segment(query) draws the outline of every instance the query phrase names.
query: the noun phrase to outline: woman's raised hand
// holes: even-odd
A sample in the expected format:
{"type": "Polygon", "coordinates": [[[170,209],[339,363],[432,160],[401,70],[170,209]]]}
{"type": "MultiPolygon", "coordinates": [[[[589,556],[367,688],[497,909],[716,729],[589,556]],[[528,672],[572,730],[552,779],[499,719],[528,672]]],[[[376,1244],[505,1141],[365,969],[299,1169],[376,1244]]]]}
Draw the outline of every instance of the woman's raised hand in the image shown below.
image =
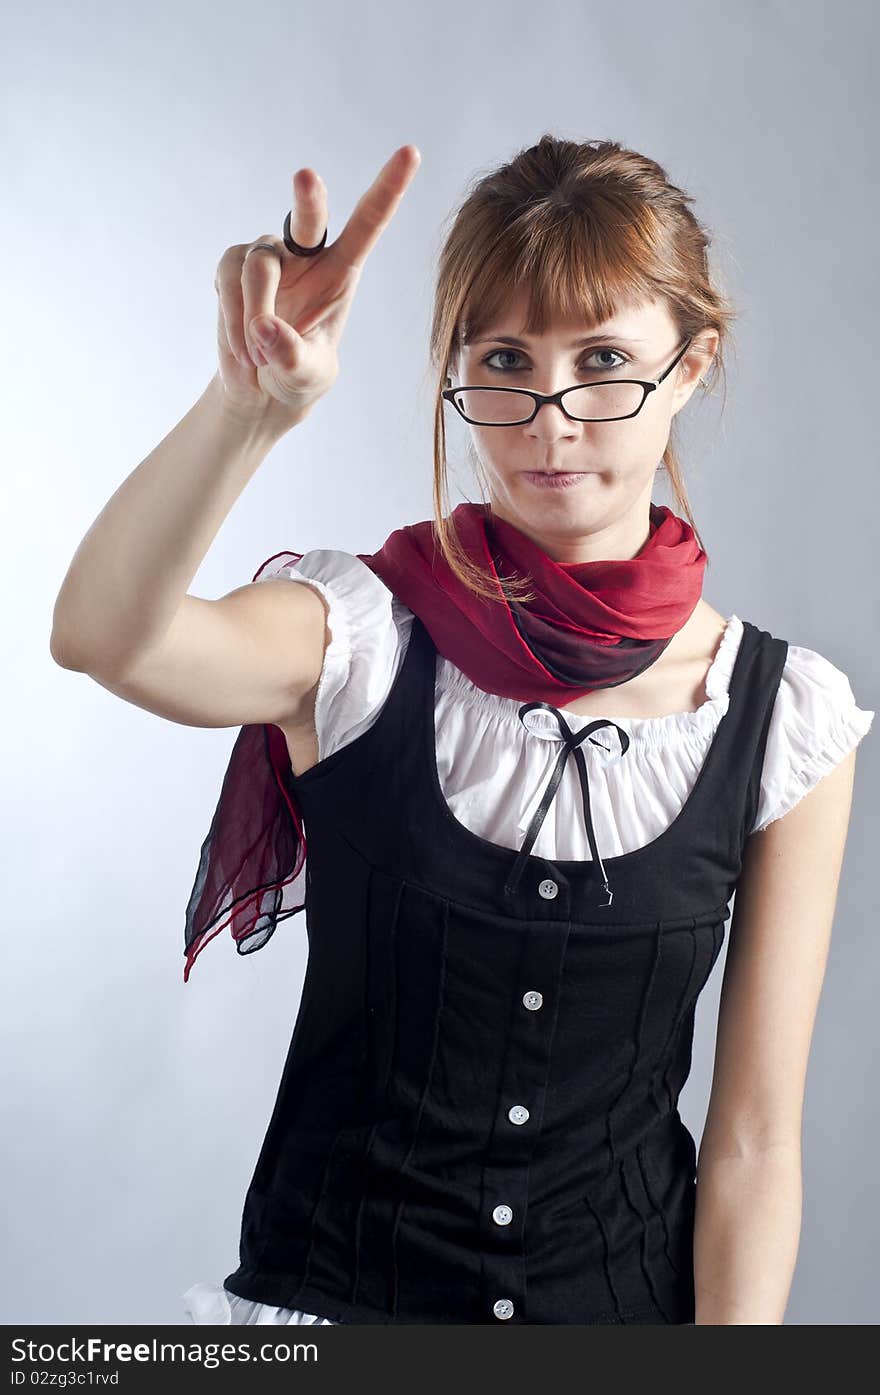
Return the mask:
{"type": "MultiPolygon", "coordinates": [[[[366,258],[393,216],[422,159],[417,148],[410,144],[397,149],[359,200],[339,237],[312,257],[289,252],[280,236],[269,234],[228,248],[219,261],[214,284],[219,297],[218,324],[219,379],[226,403],[237,414],[257,420],[270,415],[281,423],[298,421],[333,384],[338,374],[338,344],[366,258]],[[275,330],[274,342],[264,343],[254,332],[262,325],[275,330]],[[275,250],[260,248],[249,252],[255,243],[269,243],[275,250]]],[[[319,244],[328,222],[327,188],[314,170],[304,167],[294,175],[290,230],[293,240],[305,248],[319,244]]]]}

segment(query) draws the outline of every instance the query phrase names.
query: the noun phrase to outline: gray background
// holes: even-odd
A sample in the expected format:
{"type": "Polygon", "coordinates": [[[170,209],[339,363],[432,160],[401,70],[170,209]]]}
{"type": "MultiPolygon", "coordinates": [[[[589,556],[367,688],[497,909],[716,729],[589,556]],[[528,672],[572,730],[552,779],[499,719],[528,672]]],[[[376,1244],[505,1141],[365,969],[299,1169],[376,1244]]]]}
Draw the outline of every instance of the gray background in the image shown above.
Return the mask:
{"type": "MultiPolygon", "coordinates": [[[[365,271],[342,344],[340,379],[309,420],[278,445],[232,511],[191,588],[211,598],[245,582],[272,553],[321,547],[373,552],[396,526],[430,517],[431,388],[426,349],[434,268],[444,223],[470,179],[549,131],[572,139],[615,138],[660,160],[715,234],[715,270],[740,309],[726,410],[697,396],[677,420],[693,509],[711,558],[703,591],[710,604],[823,654],[848,673],[860,707],[878,708],[877,459],[876,99],[868,88],[878,63],[877,5],[627,3],[385,4],[152,4],[141,14],[110,4],[54,4],[7,11],[3,65],[3,237],[4,709],[3,1298],[6,1323],[183,1322],[179,1294],[197,1279],[219,1281],[235,1267],[241,1205],[278,1085],[304,973],[304,917],[284,921],[264,951],[238,958],[225,931],[182,982],[183,911],[236,730],[187,729],[149,714],[53,663],[48,650],[53,602],[77,543],[113,491],[194,403],[216,368],[214,269],[225,246],[281,229],[295,169],[311,164],[329,184],[331,240],[392,150],[412,140],[423,163],[365,271]]],[[[827,975],[812,1047],[804,1121],[804,1222],[788,1323],[875,1323],[878,1318],[877,1087],[876,738],[860,747],[853,813],[827,975]]],[[[681,1110],[698,1141],[708,1098],[722,957],[700,1002],[693,1069],[681,1110]]],[[[478,497],[459,451],[460,497],[478,497]]]]}

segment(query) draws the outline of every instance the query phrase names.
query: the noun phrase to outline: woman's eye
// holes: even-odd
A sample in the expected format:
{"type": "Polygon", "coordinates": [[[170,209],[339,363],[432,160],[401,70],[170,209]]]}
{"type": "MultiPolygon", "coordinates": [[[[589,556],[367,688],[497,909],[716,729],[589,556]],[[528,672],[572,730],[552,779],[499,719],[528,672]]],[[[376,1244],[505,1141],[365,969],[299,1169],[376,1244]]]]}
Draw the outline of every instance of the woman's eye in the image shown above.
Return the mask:
{"type": "Polygon", "coordinates": [[[497,366],[491,363],[491,359],[505,355],[519,357],[515,350],[509,349],[494,351],[483,359],[483,363],[491,369],[497,366]]]}
{"type": "Polygon", "coordinates": [[[610,355],[620,361],[612,363],[606,362],[598,365],[603,368],[617,368],[623,365],[627,360],[615,350],[608,348],[603,348],[595,351],[595,356],[603,355],[610,355]]]}
{"type": "MultiPolygon", "coordinates": [[[[623,355],[612,348],[601,348],[594,351],[581,362],[586,366],[590,359],[596,359],[602,356],[610,356],[616,361],[612,362],[608,361],[608,357],[602,362],[594,364],[593,367],[604,370],[618,369],[629,361],[623,355]]],[[[499,365],[494,364],[491,360],[505,356],[511,356],[515,359],[520,358],[520,354],[515,349],[502,349],[491,352],[482,362],[491,369],[498,371],[516,371],[516,365],[505,364],[499,365]]]]}

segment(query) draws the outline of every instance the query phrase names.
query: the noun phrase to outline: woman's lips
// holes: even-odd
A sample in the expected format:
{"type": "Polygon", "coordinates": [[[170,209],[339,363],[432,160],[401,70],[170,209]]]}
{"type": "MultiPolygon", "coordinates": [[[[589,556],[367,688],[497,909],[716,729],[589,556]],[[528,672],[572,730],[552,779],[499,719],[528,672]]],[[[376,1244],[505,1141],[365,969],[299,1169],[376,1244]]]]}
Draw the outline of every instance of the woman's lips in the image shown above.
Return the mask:
{"type": "Polygon", "coordinates": [[[573,487],[580,483],[586,477],[588,472],[536,472],[524,471],[523,475],[526,481],[537,488],[552,489],[564,489],[573,487]]]}

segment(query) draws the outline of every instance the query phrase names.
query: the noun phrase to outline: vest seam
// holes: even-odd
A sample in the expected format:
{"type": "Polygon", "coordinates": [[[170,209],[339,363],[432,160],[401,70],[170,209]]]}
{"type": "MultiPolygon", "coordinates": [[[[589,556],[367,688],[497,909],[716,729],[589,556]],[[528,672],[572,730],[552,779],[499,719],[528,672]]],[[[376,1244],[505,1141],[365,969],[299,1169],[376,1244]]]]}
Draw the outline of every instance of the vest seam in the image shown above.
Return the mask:
{"type": "MultiPolygon", "coordinates": [[[[629,917],[619,927],[607,920],[578,919],[572,923],[581,928],[612,930],[618,928],[629,931],[642,931],[649,930],[659,924],[664,931],[691,929],[692,922],[697,921],[697,928],[703,928],[719,918],[724,922],[728,919],[730,896],[715,906],[697,912],[674,917],[637,921],[629,917]]],[[[395,870],[375,862],[353,843],[341,829],[336,828],[333,833],[369,868],[374,868],[388,878],[399,881],[425,895],[447,904],[451,907],[486,914],[498,919],[507,919],[513,924],[519,924],[518,919],[486,908],[485,904],[475,904],[437,891],[424,882],[405,875],[395,870]]],[[[567,922],[561,918],[556,920],[530,916],[521,923],[533,926],[541,924],[557,929],[567,922]]]]}

